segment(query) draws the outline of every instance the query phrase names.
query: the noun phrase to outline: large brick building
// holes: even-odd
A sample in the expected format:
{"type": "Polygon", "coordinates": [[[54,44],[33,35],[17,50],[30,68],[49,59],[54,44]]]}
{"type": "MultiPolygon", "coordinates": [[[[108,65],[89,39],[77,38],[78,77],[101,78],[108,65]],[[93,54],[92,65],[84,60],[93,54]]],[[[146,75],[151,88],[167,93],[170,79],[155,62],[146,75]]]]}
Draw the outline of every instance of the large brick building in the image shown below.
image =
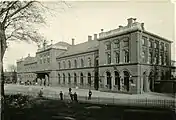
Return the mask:
{"type": "Polygon", "coordinates": [[[129,18],[127,26],[119,26],[119,28],[105,32],[102,28],[98,38],[98,34],[94,34],[94,39],[92,36],[88,36],[88,41],[80,44],[74,44],[74,38],[71,45],[64,42],[59,42],[53,45],[46,45],[44,41],[43,47],[39,49],[36,53],[36,57],[28,57],[17,62],[18,79],[23,81],[30,80],[37,82],[42,85],[61,86],[85,88],[95,89],[105,91],[112,91],[130,93],[141,93],[145,92],[154,91],[156,85],[154,80],[165,80],[170,78],[171,70],[171,44],[172,42],[162,37],[149,32],[144,29],[144,24],[138,22],[133,18],[129,18]]]}

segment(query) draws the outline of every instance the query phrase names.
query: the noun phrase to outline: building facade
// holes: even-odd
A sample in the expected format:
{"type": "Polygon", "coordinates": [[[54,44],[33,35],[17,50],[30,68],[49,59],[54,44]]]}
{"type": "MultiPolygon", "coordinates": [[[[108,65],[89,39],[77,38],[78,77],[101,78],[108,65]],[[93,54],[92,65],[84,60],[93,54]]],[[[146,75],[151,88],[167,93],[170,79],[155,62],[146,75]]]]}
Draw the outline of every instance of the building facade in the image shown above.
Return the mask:
{"type": "Polygon", "coordinates": [[[16,83],[17,81],[17,72],[16,71],[10,72],[6,72],[5,70],[4,75],[5,83],[16,83]]]}
{"type": "Polygon", "coordinates": [[[39,49],[36,53],[36,57],[32,58],[29,56],[26,58],[17,62],[18,79],[26,81],[31,74],[30,80],[33,80],[41,85],[62,86],[71,87],[75,87],[100,90],[103,91],[110,91],[126,93],[131,93],[140,94],[145,92],[154,91],[160,84],[159,80],[166,80],[170,78],[171,74],[171,41],[159,36],[149,32],[144,29],[144,23],[135,22],[137,20],[133,18],[129,18],[127,26],[119,26],[119,28],[105,32],[101,28],[101,32],[98,38],[96,33],[92,39],[92,36],[88,36],[88,40],[83,43],[75,45],[74,43],[74,39],[72,39],[72,45],[64,42],[60,42],[56,44],[52,45],[46,45],[44,41],[43,48],[39,49]]]}

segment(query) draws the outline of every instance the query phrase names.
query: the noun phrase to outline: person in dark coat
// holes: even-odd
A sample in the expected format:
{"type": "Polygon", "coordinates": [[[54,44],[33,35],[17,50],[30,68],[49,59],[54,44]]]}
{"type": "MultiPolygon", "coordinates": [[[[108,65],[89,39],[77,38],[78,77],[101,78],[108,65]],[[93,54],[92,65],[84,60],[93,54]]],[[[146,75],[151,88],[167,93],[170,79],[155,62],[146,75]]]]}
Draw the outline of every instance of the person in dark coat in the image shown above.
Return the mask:
{"type": "Polygon", "coordinates": [[[77,95],[76,91],[74,94],[74,101],[78,102],[77,95]]]}
{"type": "Polygon", "coordinates": [[[69,87],[69,94],[72,90],[71,87],[70,89],[69,87]]]}
{"type": "Polygon", "coordinates": [[[61,90],[60,93],[60,100],[63,100],[63,94],[61,90]]]}
{"type": "Polygon", "coordinates": [[[89,95],[88,100],[91,100],[92,92],[90,89],[88,95],[89,95]]]}
{"type": "Polygon", "coordinates": [[[73,96],[72,92],[69,93],[71,100],[72,102],[73,100],[73,96]]]}

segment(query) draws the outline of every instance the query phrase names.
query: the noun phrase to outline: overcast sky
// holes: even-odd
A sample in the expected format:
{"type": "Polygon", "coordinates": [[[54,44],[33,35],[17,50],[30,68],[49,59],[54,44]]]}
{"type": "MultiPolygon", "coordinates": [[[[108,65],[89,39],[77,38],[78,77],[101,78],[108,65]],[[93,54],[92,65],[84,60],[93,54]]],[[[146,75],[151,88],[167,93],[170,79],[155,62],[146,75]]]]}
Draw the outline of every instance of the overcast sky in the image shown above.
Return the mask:
{"type": "MultiPolygon", "coordinates": [[[[174,6],[171,2],[157,2],[158,0],[154,2],[113,2],[72,2],[66,2],[72,7],[68,7],[62,4],[55,4],[55,2],[45,2],[50,8],[54,8],[59,6],[60,9],[58,9],[54,12],[52,16],[50,14],[46,14],[47,20],[47,26],[40,28],[40,32],[46,37],[48,41],[53,40],[53,44],[60,41],[64,41],[70,43],[72,38],[75,38],[75,43],[79,43],[87,41],[87,36],[95,33],[99,33],[103,27],[104,31],[117,28],[120,24],[124,26],[127,24],[127,19],[131,17],[137,18],[137,22],[144,22],[145,29],[150,32],[160,35],[170,40],[175,40],[174,33],[174,17],[175,13],[174,6]],[[55,7],[52,6],[55,5],[55,7]]],[[[37,49],[36,45],[20,42],[22,43],[13,43],[11,42],[7,51],[6,52],[4,62],[6,69],[8,64],[16,64],[16,60],[22,57],[26,57],[29,53],[34,56],[37,49]]],[[[174,55],[173,46],[172,51],[172,58],[174,55]]]]}

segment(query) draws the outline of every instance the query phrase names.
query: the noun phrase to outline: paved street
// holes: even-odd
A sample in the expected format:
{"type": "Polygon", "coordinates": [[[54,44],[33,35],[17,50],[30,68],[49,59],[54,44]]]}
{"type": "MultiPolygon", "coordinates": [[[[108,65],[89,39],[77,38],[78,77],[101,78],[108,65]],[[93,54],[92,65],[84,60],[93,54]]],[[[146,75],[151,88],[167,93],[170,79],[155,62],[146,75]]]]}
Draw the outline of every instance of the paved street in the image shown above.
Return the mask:
{"type": "MultiPolygon", "coordinates": [[[[149,104],[154,105],[154,106],[158,104],[158,105],[171,106],[175,100],[174,97],[172,97],[168,95],[156,93],[146,93],[138,95],[130,95],[126,94],[114,93],[103,92],[92,90],[93,94],[92,96],[92,100],[90,101],[89,102],[93,102],[106,103],[110,103],[117,104],[115,103],[122,104],[139,104],[144,105],[149,104]],[[147,100],[147,104],[146,102],[147,100]],[[157,102],[158,101],[160,102],[157,102]],[[165,103],[162,103],[163,102],[165,103]]],[[[23,92],[28,94],[37,95],[37,94],[42,87],[41,86],[29,86],[19,85],[15,85],[7,84],[9,85],[5,85],[5,89],[6,93],[12,93],[23,92]]],[[[61,90],[64,94],[65,99],[69,99],[68,92],[68,88],[60,87],[43,87],[44,88],[43,93],[44,91],[44,96],[56,98],[59,98],[59,94],[61,90]]],[[[73,93],[74,92],[77,92],[78,96],[78,98],[80,101],[84,101],[88,102],[86,99],[86,98],[88,94],[88,90],[84,89],[78,89],[72,88],[73,93]]]]}

